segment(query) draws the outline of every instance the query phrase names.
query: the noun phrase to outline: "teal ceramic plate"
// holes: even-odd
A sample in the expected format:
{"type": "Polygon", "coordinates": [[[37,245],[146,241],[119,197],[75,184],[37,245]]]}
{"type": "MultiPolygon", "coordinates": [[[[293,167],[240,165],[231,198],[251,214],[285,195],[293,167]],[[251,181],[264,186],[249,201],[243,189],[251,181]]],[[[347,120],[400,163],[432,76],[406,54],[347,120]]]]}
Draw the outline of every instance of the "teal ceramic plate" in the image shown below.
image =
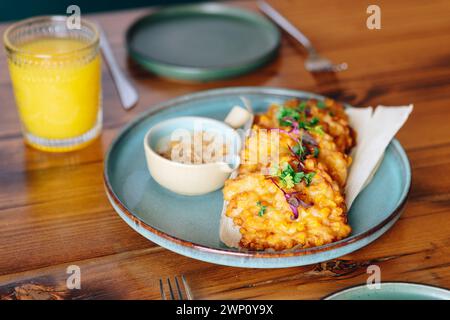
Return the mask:
{"type": "Polygon", "coordinates": [[[104,176],[107,193],[115,210],[133,229],[150,240],[168,249],[193,258],[219,264],[242,267],[273,268],[297,266],[321,262],[342,256],[365,246],[385,233],[397,220],[405,203],[411,182],[411,174],[408,159],[398,140],[393,140],[386,150],[384,160],[369,186],[360,194],[352,206],[348,216],[353,232],[350,237],[334,243],[318,247],[287,252],[243,252],[226,247],[219,239],[219,224],[223,198],[220,190],[206,195],[193,197],[177,195],[159,186],[151,177],[147,170],[143,147],[143,137],[149,128],[166,119],[183,116],[200,116],[223,120],[233,105],[241,103],[240,97],[244,96],[250,100],[256,112],[263,112],[272,103],[280,103],[287,99],[295,97],[306,99],[310,98],[323,99],[322,96],[300,91],[261,87],[240,87],[206,91],[185,96],[160,104],[128,125],[113,142],[106,156],[104,176]]]}
{"type": "Polygon", "coordinates": [[[205,81],[231,77],[246,73],[268,62],[276,55],[280,42],[280,35],[278,29],[267,19],[262,16],[252,12],[219,4],[200,4],[170,7],[144,17],[135,22],[129,29],[126,35],[128,50],[131,57],[142,66],[148,70],[165,77],[187,80],[194,80],[205,81]]]}
{"type": "Polygon", "coordinates": [[[446,289],[417,283],[397,282],[386,282],[380,283],[380,287],[370,289],[366,284],[348,288],[330,295],[324,298],[326,300],[450,300],[450,291],[446,289]]]}

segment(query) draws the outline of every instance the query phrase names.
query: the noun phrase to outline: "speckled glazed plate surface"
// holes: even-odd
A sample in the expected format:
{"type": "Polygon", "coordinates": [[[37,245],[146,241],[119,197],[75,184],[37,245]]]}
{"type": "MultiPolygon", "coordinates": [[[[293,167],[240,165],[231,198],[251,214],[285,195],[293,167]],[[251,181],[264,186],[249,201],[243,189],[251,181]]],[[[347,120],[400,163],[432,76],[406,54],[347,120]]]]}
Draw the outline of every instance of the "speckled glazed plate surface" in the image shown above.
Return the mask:
{"type": "Polygon", "coordinates": [[[325,300],[450,300],[450,291],[446,289],[417,283],[397,282],[386,282],[380,283],[380,287],[370,289],[366,284],[352,287],[337,292],[325,297],[325,300]]]}
{"type": "Polygon", "coordinates": [[[154,181],[147,170],[143,146],[143,138],[148,129],[161,121],[175,117],[186,116],[200,116],[223,120],[231,107],[241,102],[240,97],[244,96],[250,100],[256,112],[263,112],[272,103],[280,103],[287,99],[295,97],[303,99],[313,98],[322,99],[323,97],[311,93],[284,89],[261,87],[240,87],[206,91],[183,96],[157,105],[125,127],[112,144],[105,158],[104,178],[107,194],[113,207],[129,226],[148,239],[168,249],[183,255],[208,262],[239,267],[276,268],[306,265],[324,261],[342,256],[367,245],[385,233],[398,219],[406,201],[411,181],[411,173],[408,159],[398,140],[393,140],[386,150],[384,159],[374,178],[369,185],[357,198],[348,214],[349,222],[353,230],[350,237],[334,243],[318,247],[293,251],[273,253],[267,252],[244,252],[226,247],[219,239],[219,224],[223,198],[221,190],[202,196],[181,196],[164,189],[154,181]]]}
{"type": "Polygon", "coordinates": [[[280,34],[277,28],[267,18],[253,12],[220,4],[209,3],[169,7],[141,18],[132,25],[127,32],[126,37],[128,51],[131,57],[144,68],[163,77],[195,81],[206,81],[232,77],[246,73],[259,67],[270,61],[277,53],[280,42],[280,34]]]}

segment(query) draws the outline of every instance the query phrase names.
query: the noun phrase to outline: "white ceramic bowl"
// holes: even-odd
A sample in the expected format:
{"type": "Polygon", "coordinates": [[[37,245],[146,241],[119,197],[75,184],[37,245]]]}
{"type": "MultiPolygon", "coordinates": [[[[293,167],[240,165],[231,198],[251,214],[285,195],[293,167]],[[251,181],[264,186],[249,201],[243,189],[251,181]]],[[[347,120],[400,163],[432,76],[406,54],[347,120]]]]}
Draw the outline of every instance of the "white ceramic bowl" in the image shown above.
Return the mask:
{"type": "Polygon", "coordinates": [[[212,119],[200,117],[179,117],[162,122],[152,127],[147,133],[144,138],[144,146],[148,168],[151,175],[160,185],[176,193],[186,195],[202,195],[216,190],[223,187],[225,181],[229,177],[233,170],[239,166],[239,151],[241,148],[241,139],[239,133],[223,122],[212,119]],[[173,161],[165,158],[158,153],[163,144],[168,143],[172,135],[184,132],[198,132],[199,130],[217,133],[220,133],[227,144],[229,152],[227,156],[227,161],[202,164],[189,164],[173,161]]]}

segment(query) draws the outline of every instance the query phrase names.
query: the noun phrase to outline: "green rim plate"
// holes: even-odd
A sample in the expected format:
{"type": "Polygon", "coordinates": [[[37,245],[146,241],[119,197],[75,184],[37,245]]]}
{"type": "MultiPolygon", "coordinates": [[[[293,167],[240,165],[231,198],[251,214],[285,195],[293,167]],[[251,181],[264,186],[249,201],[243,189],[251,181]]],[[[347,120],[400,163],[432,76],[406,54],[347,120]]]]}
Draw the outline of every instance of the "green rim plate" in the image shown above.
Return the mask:
{"type": "Polygon", "coordinates": [[[130,57],[147,70],[165,77],[184,80],[205,81],[233,77],[249,72],[265,64],[275,57],[280,44],[280,34],[277,28],[266,18],[256,13],[219,4],[199,4],[170,7],[140,18],[129,28],[126,34],[127,47],[130,57]]]}
{"type": "Polygon", "coordinates": [[[370,288],[365,284],[350,287],[334,293],[324,298],[326,300],[450,300],[450,291],[444,288],[417,283],[403,282],[381,282],[378,288],[370,288]]]}
{"type": "Polygon", "coordinates": [[[184,196],[173,193],[157,184],[148,172],[142,143],[146,132],[154,125],[168,119],[184,116],[201,116],[219,120],[224,119],[233,106],[241,103],[240,97],[244,96],[250,101],[256,113],[264,112],[271,103],[279,103],[292,98],[308,99],[313,98],[323,100],[323,96],[307,92],[279,88],[259,87],[238,87],[204,91],[183,96],[159,104],[127,125],[112,143],[105,159],[104,174],[106,193],[113,207],[123,220],[134,230],[148,239],[170,250],[192,258],[218,264],[241,267],[262,268],[276,268],[306,265],[334,259],[359,249],[374,241],[390,229],[399,218],[406,201],[411,183],[411,172],[407,155],[398,141],[394,139],[387,148],[381,165],[370,184],[359,194],[348,214],[349,222],[353,230],[351,236],[333,243],[317,247],[277,252],[259,251],[243,251],[226,247],[219,239],[220,214],[223,202],[222,190],[199,196],[184,196]]]}

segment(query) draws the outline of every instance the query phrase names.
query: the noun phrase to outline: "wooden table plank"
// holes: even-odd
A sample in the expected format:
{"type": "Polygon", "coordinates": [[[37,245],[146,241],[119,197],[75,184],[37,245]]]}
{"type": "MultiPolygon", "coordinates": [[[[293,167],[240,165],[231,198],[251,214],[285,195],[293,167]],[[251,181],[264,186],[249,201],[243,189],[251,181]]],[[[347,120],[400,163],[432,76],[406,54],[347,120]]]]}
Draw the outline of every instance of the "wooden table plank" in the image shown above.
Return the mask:
{"type": "MultiPolygon", "coordinates": [[[[324,0],[306,1],[282,0],[271,3],[311,38],[321,53],[333,60],[349,62],[350,70],[336,75],[313,76],[303,69],[304,51],[284,35],[279,57],[272,63],[251,74],[232,79],[200,84],[168,81],[149,74],[128,59],[123,40],[125,30],[136,18],[152,11],[145,9],[99,14],[90,17],[102,24],[107,33],[120,64],[135,82],[142,97],[138,106],[130,112],[123,111],[107,70],[103,69],[104,107],[104,128],[101,138],[84,150],[67,154],[46,154],[24,146],[8,73],[0,73],[0,99],[3,108],[0,118],[0,298],[13,298],[26,292],[32,292],[42,298],[104,299],[109,298],[151,299],[159,297],[158,278],[178,274],[185,274],[197,299],[273,298],[278,299],[318,299],[336,290],[366,281],[366,268],[370,263],[381,266],[383,280],[412,281],[450,287],[450,225],[447,220],[450,210],[450,107],[450,45],[450,22],[448,18],[449,1],[381,1],[382,30],[370,31],[365,26],[367,3],[358,1],[337,2],[324,0]],[[267,270],[233,268],[196,261],[168,251],[148,241],[130,229],[113,211],[104,193],[102,175],[104,153],[122,126],[157,103],[192,91],[241,85],[246,86],[276,86],[322,93],[357,106],[415,104],[415,109],[408,122],[398,135],[410,158],[413,174],[413,182],[410,197],[403,215],[394,228],[372,244],[340,259],[307,267],[267,270]],[[80,265],[82,272],[82,290],[66,290],[67,265],[80,265]]],[[[240,1],[229,4],[256,10],[253,1],[240,1]]],[[[0,69],[6,70],[5,53],[0,52],[0,69]]],[[[1,33],[8,25],[0,25],[1,33]]]]}

